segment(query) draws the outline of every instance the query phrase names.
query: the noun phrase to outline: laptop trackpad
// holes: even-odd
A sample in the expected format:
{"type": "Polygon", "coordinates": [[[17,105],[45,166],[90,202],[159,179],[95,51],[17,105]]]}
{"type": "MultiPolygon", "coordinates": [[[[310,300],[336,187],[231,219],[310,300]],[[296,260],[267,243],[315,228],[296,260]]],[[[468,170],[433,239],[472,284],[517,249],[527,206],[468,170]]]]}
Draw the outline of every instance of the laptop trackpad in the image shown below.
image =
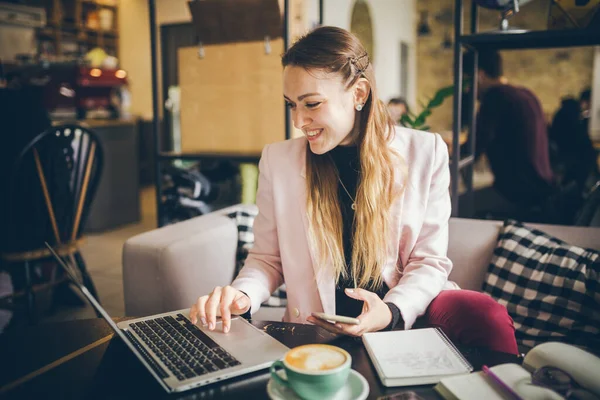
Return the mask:
{"type": "Polygon", "coordinates": [[[203,329],[203,331],[240,361],[248,360],[249,355],[252,359],[256,359],[257,353],[263,353],[264,359],[275,360],[280,358],[289,349],[266,333],[240,319],[234,319],[231,323],[231,327],[229,333],[223,333],[222,328],[222,323],[218,320],[214,331],[210,331],[203,329]]]}

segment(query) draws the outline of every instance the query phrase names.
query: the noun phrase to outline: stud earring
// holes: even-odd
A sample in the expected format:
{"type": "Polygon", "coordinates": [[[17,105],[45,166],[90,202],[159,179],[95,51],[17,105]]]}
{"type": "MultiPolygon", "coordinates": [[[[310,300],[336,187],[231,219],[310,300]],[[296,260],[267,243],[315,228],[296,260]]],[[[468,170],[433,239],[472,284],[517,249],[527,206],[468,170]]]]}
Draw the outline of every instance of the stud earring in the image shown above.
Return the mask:
{"type": "Polygon", "coordinates": [[[361,111],[363,109],[363,105],[361,104],[356,104],[355,108],[357,112],[358,111],[361,111]]]}

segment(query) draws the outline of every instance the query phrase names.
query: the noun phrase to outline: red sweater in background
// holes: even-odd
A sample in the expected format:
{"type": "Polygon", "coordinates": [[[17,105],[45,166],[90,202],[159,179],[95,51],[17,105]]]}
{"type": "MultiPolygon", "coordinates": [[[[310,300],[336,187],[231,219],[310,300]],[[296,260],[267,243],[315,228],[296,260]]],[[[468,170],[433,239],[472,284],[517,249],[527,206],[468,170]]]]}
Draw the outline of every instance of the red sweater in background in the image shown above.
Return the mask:
{"type": "Polygon", "coordinates": [[[544,114],[540,103],[536,96],[528,89],[504,84],[489,88],[482,96],[476,123],[476,158],[483,153],[487,155],[495,179],[494,186],[500,193],[513,202],[529,206],[539,204],[552,192],[554,179],[549,157],[548,130],[544,114]]]}

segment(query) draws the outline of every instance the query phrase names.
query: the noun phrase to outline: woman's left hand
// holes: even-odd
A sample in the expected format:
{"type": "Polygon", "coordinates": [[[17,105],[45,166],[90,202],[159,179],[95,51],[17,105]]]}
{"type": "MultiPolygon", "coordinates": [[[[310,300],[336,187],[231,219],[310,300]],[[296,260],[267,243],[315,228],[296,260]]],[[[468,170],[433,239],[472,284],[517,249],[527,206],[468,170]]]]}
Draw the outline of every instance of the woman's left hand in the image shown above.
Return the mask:
{"type": "Polygon", "coordinates": [[[361,322],[357,325],[338,323],[332,323],[310,316],[306,320],[333,333],[359,337],[364,333],[378,331],[387,327],[393,318],[389,308],[377,294],[360,288],[356,289],[346,289],[345,293],[350,297],[364,302],[362,312],[357,318],[361,322]]]}

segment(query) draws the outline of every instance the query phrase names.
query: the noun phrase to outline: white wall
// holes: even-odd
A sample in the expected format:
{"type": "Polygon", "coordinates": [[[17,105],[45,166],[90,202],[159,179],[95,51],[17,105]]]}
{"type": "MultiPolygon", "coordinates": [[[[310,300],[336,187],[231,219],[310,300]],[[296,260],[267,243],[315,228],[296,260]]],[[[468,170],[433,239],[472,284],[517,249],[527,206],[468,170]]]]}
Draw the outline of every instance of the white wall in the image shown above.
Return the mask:
{"type": "Polygon", "coordinates": [[[119,42],[119,56],[120,67],[127,71],[129,88],[131,95],[131,114],[146,119],[152,119],[151,76],[151,60],[148,6],[146,0],[129,0],[119,2],[118,25],[120,35],[119,42]]]}
{"type": "Polygon", "coordinates": [[[371,0],[372,8],[372,16],[374,20],[375,56],[376,77],[381,98],[386,101],[393,97],[398,96],[400,88],[400,42],[406,42],[409,46],[409,82],[407,99],[411,104],[415,104],[416,88],[416,51],[415,4],[414,0],[371,0]]]}
{"type": "MultiPolygon", "coordinates": [[[[375,54],[375,75],[380,98],[387,102],[390,98],[398,96],[400,89],[400,41],[406,42],[409,46],[409,82],[407,99],[410,104],[415,104],[416,92],[416,30],[415,25],[416,7],[415,0],[368,0],[372,19],[375,54]]],[[[349,30],[352,10],[355,0],[324,0],[324,24],[336,26],[349,30]]],[[[307,0],[307,28],[315,27],[318,22],[318,1],[307,0]]]]}

